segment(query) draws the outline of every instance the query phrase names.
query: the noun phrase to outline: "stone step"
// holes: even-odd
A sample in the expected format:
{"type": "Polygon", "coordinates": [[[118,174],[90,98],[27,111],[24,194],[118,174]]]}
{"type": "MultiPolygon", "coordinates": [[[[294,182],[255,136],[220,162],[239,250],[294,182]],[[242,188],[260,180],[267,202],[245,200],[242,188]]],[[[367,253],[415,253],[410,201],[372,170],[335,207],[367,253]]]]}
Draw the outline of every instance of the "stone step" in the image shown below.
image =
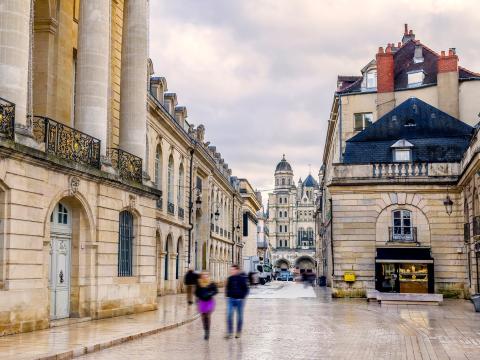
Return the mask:
{"type": "Polygon", "coordinates": [[[389,304],[426,305],[438,305],[443,302],[443,295],[441,294],[410,293],[386,293],[378,292],[377,296],[377,300],[383,304],[389,304]]]}

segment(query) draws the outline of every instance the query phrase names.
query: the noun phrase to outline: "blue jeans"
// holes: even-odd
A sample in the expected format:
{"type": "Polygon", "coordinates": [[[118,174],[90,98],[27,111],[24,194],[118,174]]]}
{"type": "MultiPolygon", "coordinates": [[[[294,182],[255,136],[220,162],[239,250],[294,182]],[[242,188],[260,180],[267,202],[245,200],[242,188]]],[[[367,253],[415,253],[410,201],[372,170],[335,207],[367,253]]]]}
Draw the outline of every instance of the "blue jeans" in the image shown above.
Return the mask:
{"type": "Polygon", "coordinates": [[[244,299],[227,298],[227,322],[228,334],[233,334],[233,320],[234,312],[236,309],[237,315],[237,333],[241,333],[242,329],[243,319],[243,315],[244,299]]]}

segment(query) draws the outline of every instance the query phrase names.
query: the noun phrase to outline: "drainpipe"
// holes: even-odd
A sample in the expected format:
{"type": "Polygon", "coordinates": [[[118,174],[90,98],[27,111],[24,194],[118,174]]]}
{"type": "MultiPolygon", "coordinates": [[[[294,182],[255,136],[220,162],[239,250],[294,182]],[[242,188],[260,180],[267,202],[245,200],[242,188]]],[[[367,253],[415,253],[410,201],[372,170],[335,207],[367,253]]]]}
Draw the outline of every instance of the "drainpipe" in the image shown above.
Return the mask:
{"type": "Polygon", "coordinates": [[[343,162],[342,143],[342,99],[341,95],[337,95],[339,96],[339,162],[341,163],[343,162]]]}
{"type": "Polygon", "coordinates": [[[192,220],[193,204],[193,164],[194,154],[196,145],[196,141],[195,143],[195,147],[190,150],[190,157],[191,155],[190,164],[189,187],[190,188],[189,199],[189,219],[188,240],[189,238],[188,245],[188,263],[189,269],[191,266],[191,256],[192,238],[192,234],[193,224],[192,220]]]}
{"type": "Polygon", "coordinates": [[[234,220],[235,208],[235,201],[236,195],[237,194],[233,193],[232,200],[232,233],[231,231],[232,237],[232,265],[235,264],[234,258],[235,242],[235,224],[234,220]]]}
{"type": "Polygon", "coordinates": [[[333,227],[333,200],[331,199],[329,199],[330,205],[331,218],[330,219],[330,241],[331,249],[332,269],[332,279],[334,275],[334,266],[335,268],[334,261],[334,247],[333,242],[334,238],[333,227]]]}

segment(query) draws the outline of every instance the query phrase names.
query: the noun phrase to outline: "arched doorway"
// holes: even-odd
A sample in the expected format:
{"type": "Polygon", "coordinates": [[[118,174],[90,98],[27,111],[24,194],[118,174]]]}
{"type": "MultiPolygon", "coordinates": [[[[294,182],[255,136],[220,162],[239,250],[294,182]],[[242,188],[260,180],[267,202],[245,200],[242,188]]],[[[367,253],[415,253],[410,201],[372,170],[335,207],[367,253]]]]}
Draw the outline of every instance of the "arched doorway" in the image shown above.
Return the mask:
{"type": "Polygon", "coordinates": [[[50,216],[50,235],[51,239],[49,279],[50,297],[50,315],[51,319],[58,319],[65,318],[70,316],[70,299],[72,248],[72,210],[63,203],[58,202],[50,216]]]}
{"type": "Polygon", "coordinates": [[[312,272],[315,268],[315,261],[309,256],[301,256],[295,260],[295,267],[298,268],[301,273],[305,271],[311,270],[312,272]]]}
{"type": "Polygon", "coordinates": [[[281,258],[282,259],[278,259],[275,264],[276,267],[283,270],[286,270],[290,268],[290,262],[289,264],[288,260],[281,258]]]}

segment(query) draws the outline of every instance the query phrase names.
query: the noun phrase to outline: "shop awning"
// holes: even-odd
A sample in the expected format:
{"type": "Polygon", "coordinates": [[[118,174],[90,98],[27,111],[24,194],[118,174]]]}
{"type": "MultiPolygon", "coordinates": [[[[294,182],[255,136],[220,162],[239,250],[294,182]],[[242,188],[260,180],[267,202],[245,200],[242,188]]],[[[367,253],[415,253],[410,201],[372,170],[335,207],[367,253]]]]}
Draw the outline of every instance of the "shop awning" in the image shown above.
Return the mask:
{"type": "Polygon", "coordinates": [[[433,259],[431,255],[431,248],[407,247],[387,247],[385,248],[376,248],[376,262],[379,263],[433,263],[433,259]]]}

